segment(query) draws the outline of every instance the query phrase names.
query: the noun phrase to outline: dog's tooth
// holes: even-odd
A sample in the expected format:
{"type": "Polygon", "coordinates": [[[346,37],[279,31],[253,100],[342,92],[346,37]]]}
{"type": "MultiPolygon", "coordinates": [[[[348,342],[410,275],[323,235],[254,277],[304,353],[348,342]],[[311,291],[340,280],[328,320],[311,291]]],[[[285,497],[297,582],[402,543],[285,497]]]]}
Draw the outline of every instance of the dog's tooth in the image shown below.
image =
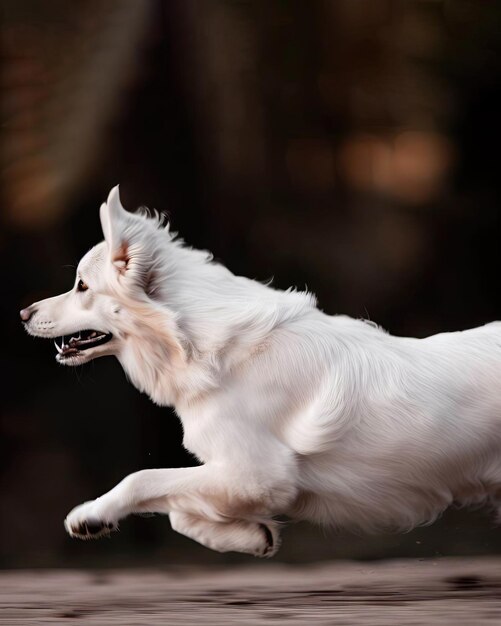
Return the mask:
{"type": "Polygon", "coordinates": [[[62,350],[59,346],[56,340],[54,340],[54,344],[59,354],[63,353],[62,352],[62,350]]]}

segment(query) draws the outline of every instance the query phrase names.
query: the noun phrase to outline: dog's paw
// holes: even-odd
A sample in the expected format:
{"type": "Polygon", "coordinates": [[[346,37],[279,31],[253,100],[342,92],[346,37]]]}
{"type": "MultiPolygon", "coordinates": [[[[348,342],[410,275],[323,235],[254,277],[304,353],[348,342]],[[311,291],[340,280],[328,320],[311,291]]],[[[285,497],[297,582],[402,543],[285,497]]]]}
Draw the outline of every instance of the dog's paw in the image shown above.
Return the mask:
{"type": "Polygon", "coordinates": [[[258,525],[262,538],[260,549],[255,554],[256,557],[269,558],[275,555],[279,548],[279,535],[274,525],[261,523],[258,525]]]}
{"type": "Polygon", "coordinates": [[[211,549],[221,552],[239,552],[258,557],[270,557],[277,553],[280,544],[279,535],[279,524],[271,519],[261,523],[254,521],[236,519],[223,522],[217,522],[179,511],[171,511],[169,515],[172,529],[194,540],[211,549]]]}
{"type": "Polygon", "coordinates": [[[90,539],[97,539],[104,536],[108,536],[112,532],[118,530],[118,522],[112,519],[111,515],[101,515],[97,510],[96,501],[91,501],[78,506],[70,512],[64,522],[65,529],[71,537],[85,540],[90,539]]]}

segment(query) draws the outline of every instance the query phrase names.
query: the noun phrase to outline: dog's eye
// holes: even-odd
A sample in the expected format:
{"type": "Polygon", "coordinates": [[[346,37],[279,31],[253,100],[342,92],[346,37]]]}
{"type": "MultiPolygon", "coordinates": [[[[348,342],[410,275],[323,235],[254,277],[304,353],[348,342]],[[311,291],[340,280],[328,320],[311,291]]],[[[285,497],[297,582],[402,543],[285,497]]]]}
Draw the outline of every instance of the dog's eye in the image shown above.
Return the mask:
{"type": "Polygon", "coordinates": [[[87,290],[88,288],[87,284],[82,280],[80,279],[78,282],[77,287],[77,291],[82,292],[87,290]]]}

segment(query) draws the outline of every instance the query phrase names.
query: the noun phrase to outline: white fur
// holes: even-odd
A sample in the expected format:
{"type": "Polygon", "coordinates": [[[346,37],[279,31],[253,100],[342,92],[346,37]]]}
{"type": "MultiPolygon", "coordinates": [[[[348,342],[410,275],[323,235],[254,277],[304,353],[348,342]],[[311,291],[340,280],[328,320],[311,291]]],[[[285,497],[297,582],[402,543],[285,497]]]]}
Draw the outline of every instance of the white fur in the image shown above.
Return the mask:
{"type": "Polygon", "coordinates": [[[236,550],[258,555],[272,555],[278,547],[278,515],[365,530],[384,528],[406,529],[432,520],[454,501],[464,505],[488,500],[500,510],[501,485],[501,323],[493,323],[473,330],[442,334],[423,339],[393,337],[373,324],[343,316],[328,316],[317,309],[313,295],[291,291],[283,292],[234,274],[202,252],[190,249],[175,239],[156,217],[124,211],[116,187],[100,210],[105,240],[84,256],[76,273],[90,288],[84,292],[72,291],[31,305],[27,331],[34,336],[54,337],[89,328],[114,333],[111,341],[74,357],[68,364],[75,365],[106,354],[115,354],[133,384],[160,405],[173,405],[183,422],[184,445],[202,461],[195,468],[144,470],[128,476],[110,492],[71,511],[64,524],[71,535],[86,538],[108,533],[127,515],[137,512],[169,513],[174,529],[218,551],[236,550]]]}

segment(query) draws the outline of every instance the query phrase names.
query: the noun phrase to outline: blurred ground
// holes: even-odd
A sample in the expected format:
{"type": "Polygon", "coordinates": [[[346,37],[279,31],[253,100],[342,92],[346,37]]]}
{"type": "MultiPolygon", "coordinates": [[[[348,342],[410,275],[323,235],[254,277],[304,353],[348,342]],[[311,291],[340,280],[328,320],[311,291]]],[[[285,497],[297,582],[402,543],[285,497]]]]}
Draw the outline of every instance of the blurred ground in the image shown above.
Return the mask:
{"type": "Polygon", "coordinates": [[[62,570],[14,571],[0,573],[0,624],[61,624],[79,621],[88,625],[119,624],[123,625],[192,624],[220,625],[225,624],[306,624],[346,626],[368,624],[375,626],[391,624],[421,625],[446,624],[477,626],[498,624],[501,617],[501,558],[474,559],[406,560],[375,563],[342,562],[305,566],[278,565],[271,562],[251,567],[227,567],[223,569],[170,569],[165,571],[133,570],[87,572],[62,570]]]}

